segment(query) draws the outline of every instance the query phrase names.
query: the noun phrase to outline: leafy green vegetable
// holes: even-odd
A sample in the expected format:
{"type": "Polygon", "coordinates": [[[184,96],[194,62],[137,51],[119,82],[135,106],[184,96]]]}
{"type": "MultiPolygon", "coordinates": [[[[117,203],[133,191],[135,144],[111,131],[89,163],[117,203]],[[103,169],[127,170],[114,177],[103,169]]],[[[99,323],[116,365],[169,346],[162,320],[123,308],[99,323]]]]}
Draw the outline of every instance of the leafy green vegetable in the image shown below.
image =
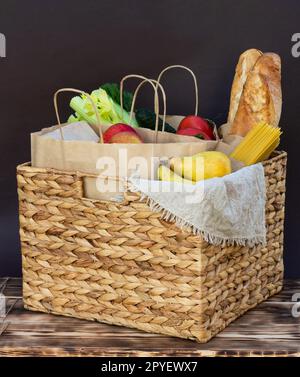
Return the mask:
{"type": "MultiPolygon", "coordinates": [[[[123,118],[120,103],[120,89],[119,84],[113,83],[107,83],[102,85],[99,89],[95,90],[90,94],[97,107],[101,123],[104,125],[119,123],[124,123],[129,124],[134,127],[141,127],[155,130],[156,115],[153,111],[143,108],[139,109],[135,111],[135,117],[130,121],[130,115],[129,113],[131,109],[133,94],[124,90],[123,95],[123,118]]],[[[96,125],[97,121],[92,104],[86,96],[75,96],[70,103],[70,107],[76,112],[68,118],[68,122],[75,122],[83,120],[87,121],[88,123],[96,125]]],[[[176,133],[176,130],[166,122],[164,131],[172,133],[176,133]]],[[[159,123],[159,130],[162,130],[162,121],[160,118],[159,123]]]]}
{"type": "MultiPolygon", "coordinates": [[[[142,108],[135,111],[135,116],[138,123],[140,127],[145,128],[152,129],[150,130],[155,130],[155,127],[156,115],[153,111],[146,109],[142,108]]],[[[172,126],[167,123],[165,123],[165,131],[171,133],[176,133],[176,131],[172,126]]],[[[158,128],[161,132],[163,123],[162,119],[159,119],[159,126],[158,128]]]]}
{"type": "MultiPolygon", "coordinates": [[[[100,88],[105,90],[107,94],[111,97],[113,101],[119,105],[120,105],[120,85],[115,83],[108,83],[101,85],[101,87],[100,88]]],[[[131,92],[123,91],[123,105],[124,109],[128,112],[130,112],[132,103],[133,95],[131,92]]]]}
{"type": "Polygon", "coordinates": [[[83,118],[77,113],[70,115],[67,122],[69,123],[80,122],[78,121],[83,121],[83,118]]]}
{"type": "MultiPolygon", "coordinates": [[[[137,121],[133,118],[130,123],[130,116],[128,112],[124,109],[123,114],[122,113],[120,105],[114,102],[113,99],[109,96],[105,90],[100,88],[100,89],[95,90],[90,94],[97,108],[101,124],[106,125],[118,123],[124,123],[129,124],[134,127],[138,127],[137,121]]],[[[84,95],[73,97],[70,103],[70,107],[75,111],[75,115],[72,115],[69,119],[70,122],[84,120],[91,124],[97,125],[97,119],[95,114],[94,109],[89,99],[84,95]]]]}

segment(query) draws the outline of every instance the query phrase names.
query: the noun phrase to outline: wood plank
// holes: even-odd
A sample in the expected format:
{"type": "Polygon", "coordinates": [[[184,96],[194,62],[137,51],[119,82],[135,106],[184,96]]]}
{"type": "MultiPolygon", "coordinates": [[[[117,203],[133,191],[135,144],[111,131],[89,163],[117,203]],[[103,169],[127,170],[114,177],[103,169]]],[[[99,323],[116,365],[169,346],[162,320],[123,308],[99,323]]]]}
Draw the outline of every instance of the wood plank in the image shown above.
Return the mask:
{"type": "MultiPolygon", "coordinates": [[[[295,303],[292,299],[293,294],[300,291],[300,281],[286,281],[283,291],[244,315],[233,323],[208,343],[202,344],[187,340],[152,334],[148,334],[134,329],[108,325],[71,318],[27,311],[23,309],[21,294],[21,279],[9,279],[3,292],[8,298],[7,307],[14,305],[3,323],[7,326],[0,338],[0,355],[40,355],[67,355],[74,356],[83,355],[90,356],[94,355],[103,356],[131,356],[135,355],[146,356],[198,356],[233,355],[238,356],[265,355],[300,356],[300,317],[294,318],[291,313],[292,308],[295,303]]],[[[2,282],[6,281],[0,278],[0,291],[2,282]]]]}

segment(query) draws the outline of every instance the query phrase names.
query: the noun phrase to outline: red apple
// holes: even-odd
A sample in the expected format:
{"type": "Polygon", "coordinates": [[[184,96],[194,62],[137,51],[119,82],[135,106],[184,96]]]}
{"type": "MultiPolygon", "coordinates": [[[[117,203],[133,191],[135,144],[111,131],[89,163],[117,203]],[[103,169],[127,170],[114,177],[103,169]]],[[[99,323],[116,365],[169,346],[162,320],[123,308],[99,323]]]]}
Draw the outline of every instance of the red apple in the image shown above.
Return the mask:
{"type": "Polygon", "coordinates": [[[192,115],[185,117],[180,123],[178,129],[178,131],[188,128],[192,128],[197,129],[206,133],[210,138],[211,139],[215,139],[213,132],[208,122],[204,119],[198,116],[192,115]]]}
{"type": "Polygon", "coordinates": [[[104,143],[141,143],[143,142],[140,137],[132,127],[126,124],[121,123],[117,123],[108,128],[104,133],[103,136],[104,143]]]}
{"type": "Polygon", "coordinates": [[[143,143],[143,142],[137,133],[129,132],[125,132],[127,131],[118,133],[111,137],[109,143],[113,143],[130,144],[138,144],[143,143]]]}
{"type": "Polygon", "coordinates": [[[204,140],[212,140],[212,138],[203,131],[200,130],[195,128],[185,128],[177,131],[176,133],[180,135],[190,136],[194,136],[204,140]]]}

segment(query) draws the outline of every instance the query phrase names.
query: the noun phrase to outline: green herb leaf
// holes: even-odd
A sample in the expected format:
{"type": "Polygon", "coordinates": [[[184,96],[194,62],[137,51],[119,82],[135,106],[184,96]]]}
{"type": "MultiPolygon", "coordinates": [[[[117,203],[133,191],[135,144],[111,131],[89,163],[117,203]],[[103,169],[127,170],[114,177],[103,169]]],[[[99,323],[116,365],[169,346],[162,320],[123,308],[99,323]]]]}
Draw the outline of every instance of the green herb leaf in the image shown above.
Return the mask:
{"type": "MultiPolygon", "coordinates": [[[[101,87],[100,88],[105,90],[107,94],[111,97],[113,101],[119,105],[120,105],[120,88],[119,84],[113,83],[108,83],[101,85],[101,87]]],[[[133,95],[132,93],[127,91],[123,91],[123,103],[124,109],[128,112],[130,112],[132,103],[133,95]]]]}

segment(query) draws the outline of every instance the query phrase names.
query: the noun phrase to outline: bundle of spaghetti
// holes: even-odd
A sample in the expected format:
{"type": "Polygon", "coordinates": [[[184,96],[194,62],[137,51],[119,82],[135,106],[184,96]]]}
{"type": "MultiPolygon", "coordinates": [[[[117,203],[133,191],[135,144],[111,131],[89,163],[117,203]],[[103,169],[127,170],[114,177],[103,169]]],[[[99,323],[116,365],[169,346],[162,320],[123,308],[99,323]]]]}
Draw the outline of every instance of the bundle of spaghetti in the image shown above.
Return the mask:
{"type": "Polygon", "coordinates": [[[278,146],[280,142],[281,129],[277,127],[274,127],[266,123],[257,123],[248,133],[242,141],[235,149],[231,154],[230,157],[243,163],[247,166],[266,160],[271,154],[278,146]]]}

